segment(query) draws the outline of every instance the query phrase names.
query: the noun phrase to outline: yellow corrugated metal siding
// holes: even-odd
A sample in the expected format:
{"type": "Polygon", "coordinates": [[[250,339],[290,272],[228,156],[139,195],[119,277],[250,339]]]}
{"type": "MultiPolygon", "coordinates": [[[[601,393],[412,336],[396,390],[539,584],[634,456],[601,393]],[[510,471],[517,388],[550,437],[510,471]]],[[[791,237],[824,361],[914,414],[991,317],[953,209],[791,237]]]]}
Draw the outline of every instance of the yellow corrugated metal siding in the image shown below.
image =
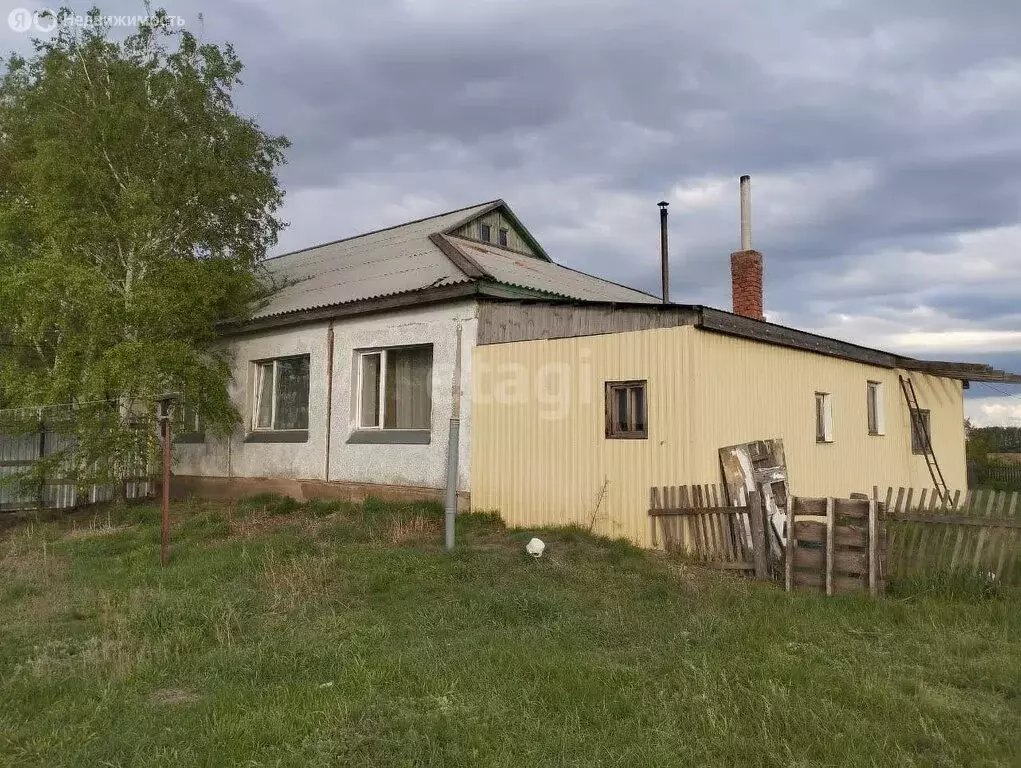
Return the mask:
{"type": "MultiPolygon", "coordinates": [[[[682,327],[563,339],[520,342],[475,347],[474,353],[472,413],[472,507],[498,510],[510,525],[594,524],[597,532],[649,545],[648,496],[650,486],[719,481],[718,447],[754,439],[783,437],[794,493],[842,495],[884,484],[924,486],[930,484],[923,457],[911,455],[907,410],[894,371],[682,327]],[[607,440],[604,435],[604,382],[647,379],[649,438],[642,440],[607,440]],[[884,382],[886,437],[868,436],[866,419],[866,381],[884,382]],[[821,445],[815,443],[814,392],[831,392],[833,400],[834,443],[821,445]]],[[[930,409],[934,447],[951,487],[964,487],[963,401],[959,382],[914,374],[921,407],[930,409]]]]}
{"type": "MultiPolygon", "coordinates": [[[[764,438],[781,437],[784,442],[792,492],[801,495],[846,495],[854,491],[870,492],[873,485],[906,485],[921,487],[933,485],[923,456],[911,453],[909,414],[898,378],[908,373],[696,330],[690,337],[697,368],[704,373],[696,378],[692,402],[694,433],[708,448],[694,454],[694,482],[715,482],[719,474],[718,461],[710,448],[764,438]],[[882,382],[885,435],[869,435],[867,423],[867,381],[882,382]],[[833,443],[815,442],[815,392],[831,394],[833,415],[833,443]]],[[[962,489],[966,483],[963,423],[963,392],[959,381],[911,373],[920,407],[931,410],[931,431],[934,450],[949,487],[962,489]]]]}

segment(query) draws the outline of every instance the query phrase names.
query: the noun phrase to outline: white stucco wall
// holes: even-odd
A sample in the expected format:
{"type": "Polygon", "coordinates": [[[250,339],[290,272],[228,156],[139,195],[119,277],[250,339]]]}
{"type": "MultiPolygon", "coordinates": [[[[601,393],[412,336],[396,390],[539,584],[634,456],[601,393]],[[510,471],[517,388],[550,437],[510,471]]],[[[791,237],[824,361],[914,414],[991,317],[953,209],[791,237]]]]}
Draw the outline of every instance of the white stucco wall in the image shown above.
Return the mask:
{"type": "Polygon", "coordinates": [[[462,326],[461,373],[462,401],[460,431],[459,489],[467,490],[469,481],[470,431],[470,368],[477,331],[477,302],[469,301],[433,306],[414,311],[405,311],[360,317],[335,324],[333,434],[330,462],[330,479],[443,488],[446,481],[446,459],[452,403],[451,388],[454,367],[457,323],[462,326]],[[401,346],[423,343],[433,343],[431,437],[429,445],[378,445],[350,444],[346,442],[355,426],[352,391],[355,351],[364,348],[401,346]]]}
{"type": "Polygon", "coordinates": [[[328,323],[323,322],[232,338],[231,343],[232,369],[231,396],[245,420],[228,441],[214,439],[210,434],[202,444],[180,444],[176,446],[174,470],[176,474],[224,477],[262,477],[322,479],[325,473],[327,336],[328,323]],[[253,404],[253,361],[300,354],[310,354],[309,424],[308,443],[246,443],[245,438],[250,428],[253,404]]]}
{"type": "Polygon", "coordinates": [[[334,342],[331,445],[328,478],[326,467],[327,362],[329,322],[323,322],[238,337],[232,339],[233,375],[231,394],[246,420],[229,441],[208,438],[204,444],[178,444],[175,454],[176,474],[224,477],[265,477],[348,481],[442,488],[445,484],[448,435],[452,404],[451,389],[458,322],[462,328],[461,363],[462,402],[460,432],[459,490],[468,490],[470,446],[470,368],[477,331],[477,302],[467,301],[337,320],[334,324],[334,342]],[[354,426],[352,379],[356,349],[432,343],[433,347],[431,431],[430,444],[348,444],[354,426]],[[308,443],[245,443],[252,410],[252,360],[308,353],[310,357],[309,436],[308,443]]]}

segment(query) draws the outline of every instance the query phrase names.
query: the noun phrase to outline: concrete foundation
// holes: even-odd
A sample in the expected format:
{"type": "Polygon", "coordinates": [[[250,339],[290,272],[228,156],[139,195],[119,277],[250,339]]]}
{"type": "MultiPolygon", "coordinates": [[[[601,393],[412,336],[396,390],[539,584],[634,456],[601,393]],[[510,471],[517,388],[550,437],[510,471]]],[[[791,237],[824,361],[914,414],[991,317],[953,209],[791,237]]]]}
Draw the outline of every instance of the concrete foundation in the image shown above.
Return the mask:
{"type": "MultiPolygon", "coordinates": [[[[262,493],[274,493],[290,497],[302,502],[314,499],[361,501],[369,497],[398,502],[423,501],[444,502],[444,491],[440,488],[348,482],[328,482],[312,479],[308,480],[283,478],[219,477],[174,475],[171,482],[171,497],[177,500],[193,497],[213,501],[228,501],[262,493]]],[[[470,493],[458,492],[458,512],[470,511],[470,493]]]]}

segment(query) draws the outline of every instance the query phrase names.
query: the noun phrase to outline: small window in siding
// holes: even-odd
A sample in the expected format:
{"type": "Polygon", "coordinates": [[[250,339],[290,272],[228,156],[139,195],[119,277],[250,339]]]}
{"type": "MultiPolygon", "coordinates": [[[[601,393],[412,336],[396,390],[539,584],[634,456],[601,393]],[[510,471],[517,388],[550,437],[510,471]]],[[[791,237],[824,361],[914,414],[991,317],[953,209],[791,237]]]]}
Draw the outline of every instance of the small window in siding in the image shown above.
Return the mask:
{"type": "Polygon", "coordinates": [[[490,225],[484,223],[480,225],[480,236],[482,241],[487,242],[491,242],[491,232],[490,225]]]}
{"type": "Polygon", "coordinates": [[[645,439],[648,435],[646,394],[646,381],[628,381],[624,382],[606,382],[606,437],[620,439],[645,439]]]}
{"type": "Polygon", "coordinates": [[[498,231],[498,244],[503,247],[507,247],[508,243],[508,230],[504,228],[500,228],[498,231]]]}
{"type": "Polygon", "coordinates": [[[830,393],[817,392],[815,395],[815,405],[816,439],[817,443],[828,443],[833,441],[832,397],[830,393]]]}
{"type": "Polygon", "coordinates": [[[911,445],[913,454],[925,454],[931,452],[931,436],[930,413],[929,409],[911,409],[910,413],[911,425],[911,445]]]}
{"type": "Polygon", "coordinates": [[[869,381],[867,384],[867,421],[869,434],[875,436],[880,436],[885,434],[884,405],[883,400],[883,386],[881,382],[869,381]]]}

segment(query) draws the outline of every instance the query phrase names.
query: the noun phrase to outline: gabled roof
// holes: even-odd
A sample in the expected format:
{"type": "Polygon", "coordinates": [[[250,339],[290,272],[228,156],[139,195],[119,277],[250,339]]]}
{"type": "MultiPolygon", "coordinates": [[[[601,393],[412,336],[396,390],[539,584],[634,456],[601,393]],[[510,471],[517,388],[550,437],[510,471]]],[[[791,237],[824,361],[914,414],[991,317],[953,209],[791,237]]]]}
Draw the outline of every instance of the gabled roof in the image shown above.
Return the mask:
{"type": "Polygon", "coordinates": [[[513,295],[593,301],[658,302],[658,297],[554,264],[504,201],[496,200],[282,255],[264,262],[268,280],[281,287],[252,316],[253,321],[408,294],[426,297],[453,295],[453,286],[463,286],[467,293],[507,287],[513,295]],[[465,224],[498,209],[536,252],[532,257],[451,234],[465,224]]]}

